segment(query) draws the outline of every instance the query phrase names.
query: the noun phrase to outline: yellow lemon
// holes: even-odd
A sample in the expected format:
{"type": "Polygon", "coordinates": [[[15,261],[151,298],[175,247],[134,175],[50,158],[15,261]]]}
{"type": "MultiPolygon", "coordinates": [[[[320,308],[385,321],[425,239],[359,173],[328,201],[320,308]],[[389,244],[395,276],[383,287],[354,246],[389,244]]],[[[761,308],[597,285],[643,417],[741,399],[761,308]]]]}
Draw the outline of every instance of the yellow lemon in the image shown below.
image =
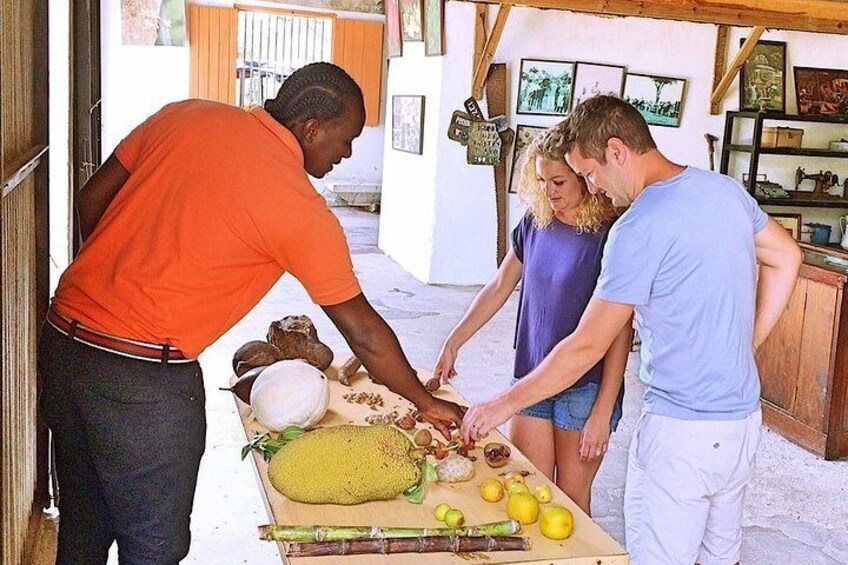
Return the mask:
{"type": "Polygon", "coordinates": [[[552,492],[550,486],[546,484],[535,487],[534,495],[538,502],[543,503],[549,503],[552,499],[552,492]]]}
{"type": "Polygon", "coordinates": [[[497,502],[504,496],[504,490],[502,484],[496,479],[492,478],[488,478],[484,480],[480,486],[480,494],[483,499],[489,502],[497,502]]]}
{"type": "Polygon", "coordinates": [[[504,487],[508,490],[511,485],[517,482],[520,483],[524,483],[525,481],[524,476],[516,472],[517,473],[512,473],[506,476],[504,480],[504,487]]]}
{"type": "Polygon", "coordinates": [[[541,514],[539,527],[543,535],[548,538],[556,540],[560,540],[568,538],[571,534],[573,530],[573,515],[571,511],[559,505],[551,505],[542,510],[541,514]]]}
{"type": "Polygon", "coordinates": [[[437,520],[441,521],[445,520],[446,513],[452,508],[447,504],[444,503],[437,505],[434,511],[434,514],[437,520]]]}
{"type": "Polygon", "coordinates": [[[539,505],[537,500],[529,493],[518,493],[509,497],[507,505],[507,514],[510,519],[517,520],[523,525],[531,524],[537,521],[539,513],[539,505]]]}
{"type": "Polygon", "coordinates": [[[464,522],[464,515],[460,510],[456,509],[450,509],[445,515],[444,521],[447,526],[452,527],[456,527],[461,526],[464,522]]]}
{"type": "Polygon", "coordinates": [[[525,483],[521,482],[514,482],[508,486],[506,490],[509,496],[512,496],[516,494],[523,493],[530,493],[529,487],[525,483]]]}

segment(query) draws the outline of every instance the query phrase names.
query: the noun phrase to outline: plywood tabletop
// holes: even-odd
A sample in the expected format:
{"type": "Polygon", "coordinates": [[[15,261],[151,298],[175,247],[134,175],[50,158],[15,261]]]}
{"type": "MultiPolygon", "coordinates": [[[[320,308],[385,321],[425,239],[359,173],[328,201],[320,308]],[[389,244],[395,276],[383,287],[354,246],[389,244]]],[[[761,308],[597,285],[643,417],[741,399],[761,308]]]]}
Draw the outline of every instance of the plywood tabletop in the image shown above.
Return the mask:
{"type": "MultiPolygon", "coordinates": [[[[549,484],[553,493],[553,503],[568,507],[574,515],[574,529],[571,537],[560,542],[543,537],[537,523],[523,527],[519,535],[531,538],[532,549],[528,551],[493,552],[461,556],[448,553],[285,558],[285,544],[279,544],[283,561],[293,565],[326,565],[343,563],[347,565],[387,565],[401,562],[405,565],[485,564],[590,565],[626,565],[630,562],[626,551],[583,512],[560,490],[543,476],[505,437],[495,430],[484,442],[500,442],[510,446],[512,453],[508,466],[493,470],[483,461],[482,444],[471,453],[476,456],[475,475],[470,481],[455,484],[429,483],[422,505],[413,504],[400,497],[387,501],[377,501],[352,506],[304,504],[288,500],[271,485],[267,473],[267,465],[260,455],[254,452],[253,458],[271,523],[292,525],[324,525],[408,527],[444,527],[433,515],[436,504],[445,503],[464,512],[466,526],[506,520],[506,497],[497,503],[486,502],[478,494],[479,485],[486,477],[495,477],[504,470],[526,470],[534,473],[527,477],[528,487],[549,484]]],[[[326,371],[330,378],[331,396],[329,409],[319,425],[323,427],[346,424],[365,425],[365,417],[395,410],[403,416],[413,405],[382,386],[373,383],[362,368],[347,387],[336,381],[336,365],[326,371]],[[384,406],[376,411],[363,404],[353,404],[342,398],[345,394],[358,392],[377,393],[383,397],[384,406]]],[[[235,399],[247,438],[251,439],[256,431],[266,431],[254,420],[250,407],[235,399]]],[[[452,387],[443,385],[435,396],[463,404],[467,404],[452,387]]],[[[428,371],[418,370],[419,377],[425,381],[432,376],[428,371]]],[[[435,437],[443,438],[427,424],[418,424],[418,429],[429,427],[435,437]]],[[[338,463],[344,465],[345,453],[339,452],[338,463]]]]}

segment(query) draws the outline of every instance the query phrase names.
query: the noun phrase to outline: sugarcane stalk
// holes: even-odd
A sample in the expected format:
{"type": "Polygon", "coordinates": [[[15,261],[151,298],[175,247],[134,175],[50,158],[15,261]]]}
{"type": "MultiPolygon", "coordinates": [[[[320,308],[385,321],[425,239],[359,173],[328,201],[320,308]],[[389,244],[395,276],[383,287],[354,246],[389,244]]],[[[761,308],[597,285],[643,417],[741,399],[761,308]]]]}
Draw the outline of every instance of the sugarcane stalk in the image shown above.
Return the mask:
{"type": "Polygon", "coordinates": [[[501,551],[525,551],[531,548],[530,539],[525,537],[472,537],[450,536],[425,536],[416,538],[325,541],[319,542],[293,542],[288,544],[286,555],[290,557],[305,557],[337,555],[450,552],[457,553],[501,551]]]}
{"type": "Polygon", "coordinates": [[[259,527],[260,539],[271,541],[306,542],[332,541],[362,539],[397,539],[427,537],[444,537],[455,536],[460,537],[485,536],[496,537],[509,536],[519,532],[522,526],[515,519],[472,526],[432,528],[417,528],[357,526],[299,525],[264,525],[259,527]]]}

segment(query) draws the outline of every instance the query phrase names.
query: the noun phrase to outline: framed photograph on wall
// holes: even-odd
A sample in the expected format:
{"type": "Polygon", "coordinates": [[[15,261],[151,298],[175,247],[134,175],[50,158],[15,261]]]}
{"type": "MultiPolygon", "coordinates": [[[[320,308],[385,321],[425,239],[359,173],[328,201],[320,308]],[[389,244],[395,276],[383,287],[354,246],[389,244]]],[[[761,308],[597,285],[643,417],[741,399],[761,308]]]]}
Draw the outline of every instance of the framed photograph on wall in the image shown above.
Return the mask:
{"type": "Polygon", "coordinates": [[[423,0],[424,4],[423,33],[426,56],[439,56],[444,55],[444,0],[423,0]]]}
{"type": "Polygon", "coordinates": [[[848,70],[801,67],[794,67],[795,87],[799,115],[816,114],[843,115],[848,117],[848,70]]]}
{"type": "Polygon", "coordinates": [[[392,149],[422,155],[423,142],[424,96],[416,95],[393,95],[392,100],[392,149]]]}
{"type": "Polygon", "coordinates": [[[524,151],[532,142],[535,137],[546,130],[548,128],[537,126],[521,125],[517,125],[513,151],[509,189],[509,193],[518,193],[518,188],[519,178],[521,173],[519,169],[524,151]]]}
{"type": "Polygon", "coordinates": [[[582,101],[598,94],[612,94],[616,96],[621,96],[624,82],[625,67],[612,65],[578,62],[576,66],[574,83],[572,107],[576,107],[582,101]]]}
{"type": "MultiPolygon", "coordinates": [[[[785,88],[786,42],[759,40],[741,68],[739,87],[740,100],[739,107],[741,111],[758,111],[762,109],[768,112],[785,112],[785,88]]],[[[745,38],[741,38],[740,45],[744,43],[745,38]]]]}
{"type": "Polygon", "coordinates": [[[422,41],[422,6],[423,0],[399,0],[402,37],[403,41],[422,41]]]}
{"type": "Polygon", "coordinates": [[[573,88],[575,62],[526,59],[521,59],[518,92],[517,113],[522,114],[563,116],[567,114],[570,107],[573,88]]]}
{"type": "Polygon", "coordinates": [[[802,214],[780,213],[773,213],[769,215],[772,218],[789,232],[792,237],[797,240],[801,239],[802,214]]]}
{"type": "Polygon", "coordinates": [[[623,98],[640,112],[649,125],[679,127],[686,88],[686,79],[633,73],[627,73],[625,82],[623,98]]]}
{"type": "Polygon", "coordinates": [[[387,57],[400,57],[403,53],[403,45],[401,31],[401,24],[399,8],[399,0],[385,0],[386,33],[387,51],[387,57]]]}

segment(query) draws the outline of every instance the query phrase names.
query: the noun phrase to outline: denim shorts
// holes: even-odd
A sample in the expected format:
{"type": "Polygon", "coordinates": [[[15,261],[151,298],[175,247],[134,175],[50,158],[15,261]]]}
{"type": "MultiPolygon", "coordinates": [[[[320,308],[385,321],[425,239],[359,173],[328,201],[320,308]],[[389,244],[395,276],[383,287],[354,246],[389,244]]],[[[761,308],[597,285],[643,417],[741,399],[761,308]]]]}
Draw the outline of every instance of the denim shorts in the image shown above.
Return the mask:
{"type": "MultiPolygon", "coordinates": [[[[552,420],[555,425],[563,430],[574,431],[582,431],[589,416],[599,393],[599,384],[590,382],[577,388],[569,388],[550,398],[528,407],[520,411],[520,415],[552,420]]],[[[611,431],[615,431],[622,416],[622,407],[620,401],[616,401],[613,409],[610,426],[611,431]]],[[[521,379],[512,379],[514,384],[521,379]]]]}

